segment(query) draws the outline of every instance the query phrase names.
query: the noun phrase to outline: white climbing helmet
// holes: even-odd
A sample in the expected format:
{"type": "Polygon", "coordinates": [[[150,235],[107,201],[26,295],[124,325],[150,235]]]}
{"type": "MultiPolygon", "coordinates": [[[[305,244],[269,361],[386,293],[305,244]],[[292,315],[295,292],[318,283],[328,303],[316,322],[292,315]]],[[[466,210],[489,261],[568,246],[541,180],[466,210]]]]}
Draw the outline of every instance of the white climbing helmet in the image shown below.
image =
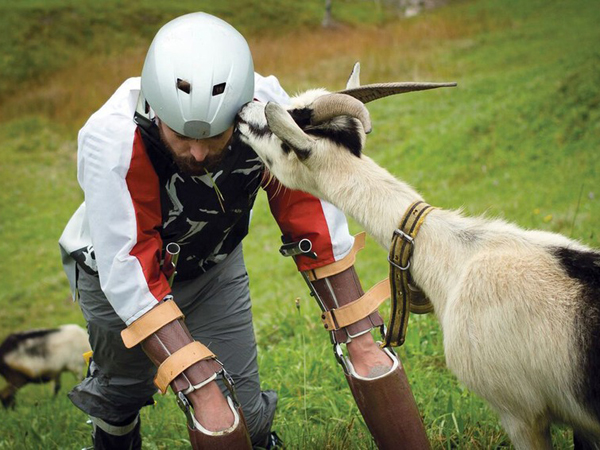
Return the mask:
{"type": "Polygon", "coordinates": [[[247,42],[239,32],[226,22],[209,14],[199,12],[185,15],[170,21],[158,31],[148,50],[141,75],[141,87],[143,96],[158,118],[179,134],[196,139],[208,138],[222,133],[233,124],[235,116],[243,105],[253,99],[254,89],[254,74],[253,61],[247,42]]]}

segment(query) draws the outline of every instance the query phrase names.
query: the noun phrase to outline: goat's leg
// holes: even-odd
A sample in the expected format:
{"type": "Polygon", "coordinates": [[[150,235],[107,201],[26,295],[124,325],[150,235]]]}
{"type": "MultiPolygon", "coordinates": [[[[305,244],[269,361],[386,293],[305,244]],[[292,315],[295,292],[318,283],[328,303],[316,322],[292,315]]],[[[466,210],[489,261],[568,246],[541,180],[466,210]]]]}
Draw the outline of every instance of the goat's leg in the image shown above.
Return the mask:
{"type": "Polygon", "coordinates": [[[7,386],[0,392],[0,399],[4,407],[9,408],[15,408],[15,400],[16,392],[22,387],[30,382],[30,379],[25,376],[19,372],[11,369],[8,371],[4,371],[3,374],[7,382],[7,386]]]}
{"type": "Polygon", "coordinates": [[[15,408],[15,395],[18,389],[15,385],[9,383],[0,393],[0,398],[2,405],[6,408],[15,408]]]}
{"type": "Polygon", "coordinates": [[[544,420],[537,421],[533,423],[528,423],[521,419],[505,413],[501,418],[502,423],[516,450],[551,450],[553,449],[549,422],[544,420]]]}
{"type": "Polygon", "coordinates": [[[58,373],[54,379],[54,395],[56,396],[60,390],[61,388],[61,373],[58,373]]]}

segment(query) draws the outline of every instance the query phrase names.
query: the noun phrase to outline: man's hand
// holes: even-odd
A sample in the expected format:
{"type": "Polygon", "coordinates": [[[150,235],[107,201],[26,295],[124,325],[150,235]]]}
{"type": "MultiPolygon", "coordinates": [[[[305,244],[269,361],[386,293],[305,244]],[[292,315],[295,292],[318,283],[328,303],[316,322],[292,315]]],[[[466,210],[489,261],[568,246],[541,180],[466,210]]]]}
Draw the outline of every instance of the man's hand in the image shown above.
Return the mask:
{"type": "Polygon", "coordinates": [[[389,356],[384,352],[374,340],[370,333],[366,333],[353,339],[347,345],[348,353],[353,366],[358,375],[368,378],[373,378],[388,373],[393,364],[389,356]]]}
{"type": "Polygon", "coordinates": [[[231,427],[234,422],[234,416],[227,401],[216,382],[213,381],[186,396],[192,405],[196,420],[205,428],[210,431],[222,431],[231,427]]]}

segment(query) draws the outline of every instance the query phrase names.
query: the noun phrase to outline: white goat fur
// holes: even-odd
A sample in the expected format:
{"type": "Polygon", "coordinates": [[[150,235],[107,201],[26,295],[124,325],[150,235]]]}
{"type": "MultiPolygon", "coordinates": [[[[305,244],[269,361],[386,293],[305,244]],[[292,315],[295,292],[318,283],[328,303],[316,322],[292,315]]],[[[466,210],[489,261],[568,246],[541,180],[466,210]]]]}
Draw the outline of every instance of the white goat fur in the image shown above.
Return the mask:
{"type": "Polygon", "coordinates": [[[69,324],[60,327],[58,333],[51,334],[43,344],[49,348],[50,352],[47,357],[29,354],[27,350],[33,345],[40,345],[39,340],[33,339],[25,341],[19,346],[17,350],[6,355],[5,362],[14,369],[22,372],[31,378],[38,378],[49,373],[59,373],[65,371],[69,371],[77,375],[81,374],[84,365],[83,354],[90,350],[87,333],[79,325],[69,324]]]}
{"type": "MultiPolygon", "coordinates": [[[[524,230],[503,221],[463,217],[459,212],[437,209],[428,215],[416,239],[411,266],[411,276],[432,302],[443,331],[447,366],[464,384],[489,402],[498,413],[515,447],[519,449],[552,449],[549,426],[554,421],[571,425],[598,445],[600,432],[599,418],[585,408],[576,394],[582,369],[574,311],[578,308],[582,284],[567,275],[549,249],[559,247],[587,252],[592,250],[561,235],[547,232],[524,230]]],[[[254,102],[241,110],[238,128],[242,140],[253,147],[275,177],[287,187],[308,192],[333,204],[353,218],[387,250],[390,246],[392,236],[409,204],[422,198],[412,187],[397,179],[364,154],[358,157],[330,139],[313,137],[309,157],[300,158],[292,151],[282,151],[281,140],[269,133],[253,133],[252,129],[266,128],[265,105],[254,102]]],[[[309,108],[315,98],[325,94],[325,90],[312,90],[294,98],[289,110],[309,108]]],[[[361,143],[365,143],[365,135],[361,130],[361,143]]],[[[336,127],[335,120],[327,126],[336,127]]]]}
{"type": "Polygon", "coordinates": [[[85,366],[83,354],[91,350],[87,332],[77,324],[65,324],[54,330],[31,330],[9,336],[6,341],[11,340],[10,348],[2,347],[8,351],[0,351],[2,373],[9,384],[1,394],[3,402],[8,406],[14,402],[14,395],[19,388],[30,382],[43,382],[55,380],[55,394],[60,387],[60,377],[63,372],[70,372],[78,377],[82,377],[85,366]]]}

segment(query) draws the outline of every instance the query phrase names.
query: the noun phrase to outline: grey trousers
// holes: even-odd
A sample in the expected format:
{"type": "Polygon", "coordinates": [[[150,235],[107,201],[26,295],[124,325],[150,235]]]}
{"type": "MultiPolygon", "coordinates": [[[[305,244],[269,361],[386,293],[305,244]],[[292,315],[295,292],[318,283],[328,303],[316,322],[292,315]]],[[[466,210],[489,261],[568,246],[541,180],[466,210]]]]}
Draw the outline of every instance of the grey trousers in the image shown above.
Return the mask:
{"type": "MultiPolygon", "coordinates": [[[[234,380],[237,397],[240,402],[254,445],[263,445],[269,435],[277,401],[277,394],[273,391],[261,392],[258,370],[256,342],[253,327],[248,278],[240,245],[223,261],[196,279],[173,284],[172,292],[176,303],[185,315],[185,322],[192,336],[212,350],[234,380]]],[[[78,271],[78,285],[81,308],[87,324],[92,349],[94,353],[89,375],[68,394],[74,404],[88,414],[111,423],[121,423],[135,416],[141,407],[152,403],[152,396],[158,391],[152,381],[157,370],[138,345],[130,350],[124,347],[120,334],[125,325],[112,308],[102,291],[97,277],[78,271]]],[[[226,393],[226,388],[221,384],[221,389],[226,393]]]]}

